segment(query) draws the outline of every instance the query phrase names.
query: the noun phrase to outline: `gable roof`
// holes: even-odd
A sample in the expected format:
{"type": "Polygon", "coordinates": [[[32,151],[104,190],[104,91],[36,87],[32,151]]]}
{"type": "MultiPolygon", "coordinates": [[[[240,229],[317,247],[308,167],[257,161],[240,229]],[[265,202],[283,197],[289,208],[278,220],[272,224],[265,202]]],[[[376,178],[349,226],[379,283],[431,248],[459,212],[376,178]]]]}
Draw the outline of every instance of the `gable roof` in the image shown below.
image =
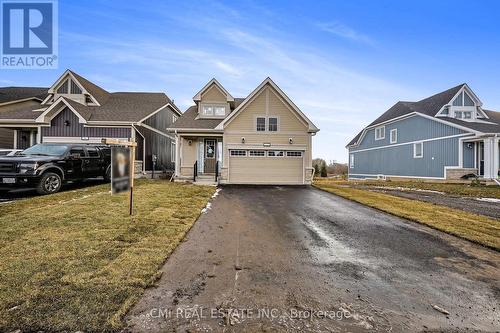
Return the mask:
{"type": "MultiPolygon", "coordinates": [[[[467,85],[464,83],[439,93],[416,102],[400,101],[398,102],[367,126],[352,139],[346,146],[354,145],[362,135],[365,130],[372,127],[390,120],[414,113],[418,113],[433,117],[446,105],[451,102],[454,97],[463,89],[467,89],[480,104],[482,104],[477,97],[467,85]]],[[[439,120],[447,122],[474,130],[486,133],[495,132],[500,132],[500,121],[494,120],[498,112],[490,111],[483,112],[489,117],[483,122],[470,122],[458,119],[446,117],[440,117],[439,120]]]]}
{"type": "Polygon", "coordinates": [[[255,96],[267,85],[269,85],[289,104],[293,111],[295,111],[299,117],[305,121],[308,125],[308,132],[318,132],[319,130],[307,117],[289,98],[272,80],[271,78],[267,77],[241,104],[228,116],[216,127],[221,130],[225,127],[223,126],[232,120],[252,99],[255,96]]]}
{"type": "Polygon", "coordinates": [[[48,88],[38,87],[0,87],[0,104],[8,103],[23,100],[29,99],[30,98],[42,100],[45,99],[48,94],[48,88]]]}
{"type": "Polygon", "coordinates": [[[133,92],[118,92],[110,93],[74,72],[67,69],[51,87],[45,90],[45,100],[49,94],[53,94],[56,87],[69,76],[76,80],[84,89],[87,93],[91,94],[99,103],[99,105],[85,105],[63,96],[47,107],[40,109],[39,105],[24,104],[15,110],[4,114],[0,108],[0,119],[19,120],[25,121],[30,120],[36,122],[37,117],[39,122],[43,122],[43,118],[50,112],[58,112],[60,103],[69,107],[81,116],[86,121],[92,122],[133,123],[137,123],[165,107],[170,106],[173,112],[180,116],[182,114],[170,98],[163,93],[133,92]]]}
{"type": "Polygon", "coordinates": [[[193,98],[194,102],[201,101],[202,96],[205,91],[209,89],[212,85],[216,85],[226,96],[227,101],[230,102],[234,101],[234,97],[214,78],[212,78],[193,98]]]}
{"type": "MultiPolygon", "coordinates": [[[[201,118],[198,117],[198,106],[195,105],[190,107],[183,113],[181,117],[172,124],[170,130],[174,130],[181,129],[185,130],[188,129],[199,129],[214,130],[224,119],[220,118],[213,119],[201,118]]],[[[239,106],[246,98],[235,98],[234,101],[233,110],[239,106]]]]}

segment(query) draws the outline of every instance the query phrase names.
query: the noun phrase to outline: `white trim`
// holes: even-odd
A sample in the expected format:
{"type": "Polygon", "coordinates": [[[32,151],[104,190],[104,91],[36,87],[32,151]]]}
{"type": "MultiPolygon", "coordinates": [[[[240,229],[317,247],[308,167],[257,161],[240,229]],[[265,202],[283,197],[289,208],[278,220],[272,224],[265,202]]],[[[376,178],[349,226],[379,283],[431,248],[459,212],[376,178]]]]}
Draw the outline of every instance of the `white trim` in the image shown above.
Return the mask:
{"type": "Polygon", "coordinates": [[[346,146],[346,148],[357,146],[361,143],[364,137],[369,130],[378,126],[385,125],[403,120],[416,116],[420,116],[427,119],[433,120],[440,123],[447,125],[451,127],[457,128],[470,133],[475,134],[485,134],[481,132],[464,126],[463,126],[447,121],[443,118],[438,118],[421,113],[417,112],[414,112],[398,117],[379,123],[369,126],[365,127],[362,131],[361,135],[355,143],[346,146]]]}
{"type": "Polygon", "coordinates": [[[79,123],[83,123],[83,124],[87,123],[86,119],[81,115],[69,104],[64,97],[61,97],[49,107],[41,114],[34,120],[37,122],[41,122],[46,123],[45,116],[62,102],[66,106],[63,106],[54,113],[50,118],[48,122],[50,123],[50,121],[56,117],[59,113],[63,111],[65,107],[68,107],[79,119],[79,123]]]}
{"type": "MultiPolygon", "coordinates": [[[[82,84],[78,81],[71,71],[71,70],[67,69],[49,89],[48,92],[49,94],[58,95],[64,96],[66,94],[57,94],[56,89],[63,80],[68,76],[69,76],[71,80],[75,82],[81,89],[82,93],[77,95],[89,95],[93,101],[93,105],[97,106],[101,106],[100,104],[94,96],[84,88],[82,84]]],[[[69,87],[68,87],[70,90],[70,85],[68,81],[69,87]]],[[[68,94],[72,91],[68,90],[68,94]]],[[[56,101],[53,102],[56,103],[56,101]]]]}
{"type": "MultiPolygon", "coordinates": [[[[44,136],[43,139],[44,143],[79,143],[84,144],[88,143],[91,144],[98,144],[102,143],[102,137],[88,137],[88,139],[83,139],[80,137],[66,137],[48,136],[44,136]]],[[[128,138],[116,138],[118,140],[122,140],[127,141],[130,139],[128,138]]]]}
{"type": "Polygon", "coordinates": [[[427,139],[422,140],[418,140],[407,142],[396,144],[387,145],[378,147],[366,148],[367,149],[354,150],[350,151],[350,153],[354,153],[373,150],[388,148],[400,146],[404,145],[408,145],[419,142],[428,142],[433,141],[442,140],[459,137],[463,137],[473,135],[470,133],[466,133],[464,134],[460,134],[442,137],[427,139]]]}
{"type": "Polygon", "coordinates": [[[140,126],[152,131],[156,133],[169,138],[173,140],[175,137],[169,134],[161,132],[161,131],[150,126],[145,124],[138,124],[138,126],[140,126]]]}
{"type": "Polygon", "coordinates": [[[397,143],[398,139],[398,130],[396,127],[395,129],[391,129],[390,132],[390,143],[392,144],[397,143]],[[392,134],[395,133],[395,135],[392,134]]]}
{"type": "Polygon", "coordinates": [[[228,102],[232,102],[234,101],[234,97],[214,78],[212,78],[193,98],[194,101],[201,101],[202,95],[209,88],[214,84],[216,85],[219,90],[221,90],[222,93],[226,95],[226,101],[228,102]]]}
{"type": "Polygon", "coordinates": [[[289,105],[309,126],[309,132],[318,132],[319,130],[307,117],[289,98],[268,76],[261,84],[227,117],[215,128],[223,131],[225,125],[235,118],[246,105],[264,88],[266,84],[269,84],[280,96],[286,101],[285,105],[289,105]]]}
{"type": "Polygon", "coordinates": [[[42,101],[41,99],[34,97],[27,97],[29,98],[25,98],[17,100],[13,100],[6,102],[0,103],[0,106],[4,106],[8,105],[15,104],[32,100],[35,100],[42,101]]]}
{"type": "Polygon", "coordinates": [[[18,134],[18,130],[16,130],[18,129],[14,130],[14,136],[13,149],[17,149],[17,144],[18,134]]]}
{"type": "Polygon", "coordinates": [[[421,142],[417,142],[413,143],[413,158],[423,158],[424,156],[424,142],[420,141],[421,142]],[[417,155],[417,145],[421,145],[421,156],[417,155]]]}
{"type": "Polygon", "coordinates": [[[355,166],[355,155],[351,153],[348,155],[350,155],[349,162],[349,166],[352,170],[355,166]]]}
{"type": "Polygon", "coordinates": [[[138,124],[139,122],[139,124],[156,114],[171,104],[168,103],[164,105],[150,114],[145,117],[137,122],[138,124]]]}

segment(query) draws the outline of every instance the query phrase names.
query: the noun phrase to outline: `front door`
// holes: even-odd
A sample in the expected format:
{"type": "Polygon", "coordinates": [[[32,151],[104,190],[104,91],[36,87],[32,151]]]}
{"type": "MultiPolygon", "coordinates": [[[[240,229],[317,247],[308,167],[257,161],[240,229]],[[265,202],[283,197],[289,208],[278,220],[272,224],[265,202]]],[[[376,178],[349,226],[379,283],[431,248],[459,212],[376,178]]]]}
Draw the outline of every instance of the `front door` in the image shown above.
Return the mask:
{"type": "Polygon", "coordinates": [[[215,139],[205,139],[204,152],[204,173],[215,173],[216,156],[216,152],[217,142],[215,139]]]}

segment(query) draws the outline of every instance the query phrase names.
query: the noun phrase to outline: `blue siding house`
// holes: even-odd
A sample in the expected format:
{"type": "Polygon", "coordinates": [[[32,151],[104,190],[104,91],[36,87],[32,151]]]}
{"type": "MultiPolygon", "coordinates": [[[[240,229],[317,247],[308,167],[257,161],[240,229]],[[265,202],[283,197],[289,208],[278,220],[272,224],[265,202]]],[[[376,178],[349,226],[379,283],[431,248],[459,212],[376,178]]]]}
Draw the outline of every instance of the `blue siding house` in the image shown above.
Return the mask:
{"type": "Polygon", "coordinates": [[[347,146],[349,153],[349,179],[388,178],[457,179],[467,174],[475,174],[485,179],[498,179],[500,160],[500,113],[483,109],[482,103],[473,91],[465,83],[417,102],[399,102],[362,130],[347,146]]]}

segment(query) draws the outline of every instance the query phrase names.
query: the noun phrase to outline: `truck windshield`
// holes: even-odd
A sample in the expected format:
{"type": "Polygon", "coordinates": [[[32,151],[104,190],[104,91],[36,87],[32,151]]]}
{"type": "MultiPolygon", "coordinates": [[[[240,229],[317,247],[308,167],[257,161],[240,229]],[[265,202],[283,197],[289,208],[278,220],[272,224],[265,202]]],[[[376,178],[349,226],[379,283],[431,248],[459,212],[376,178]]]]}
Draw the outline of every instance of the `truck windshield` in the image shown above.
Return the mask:
{"type": "Polygon", "coordinates": [[[56,156],[60,156],[64,154],[67,150],[69,146],[63,145],[39,144],[37,144],[27,149],[22,152],[23,155],[39,155],[56,156]]]}

